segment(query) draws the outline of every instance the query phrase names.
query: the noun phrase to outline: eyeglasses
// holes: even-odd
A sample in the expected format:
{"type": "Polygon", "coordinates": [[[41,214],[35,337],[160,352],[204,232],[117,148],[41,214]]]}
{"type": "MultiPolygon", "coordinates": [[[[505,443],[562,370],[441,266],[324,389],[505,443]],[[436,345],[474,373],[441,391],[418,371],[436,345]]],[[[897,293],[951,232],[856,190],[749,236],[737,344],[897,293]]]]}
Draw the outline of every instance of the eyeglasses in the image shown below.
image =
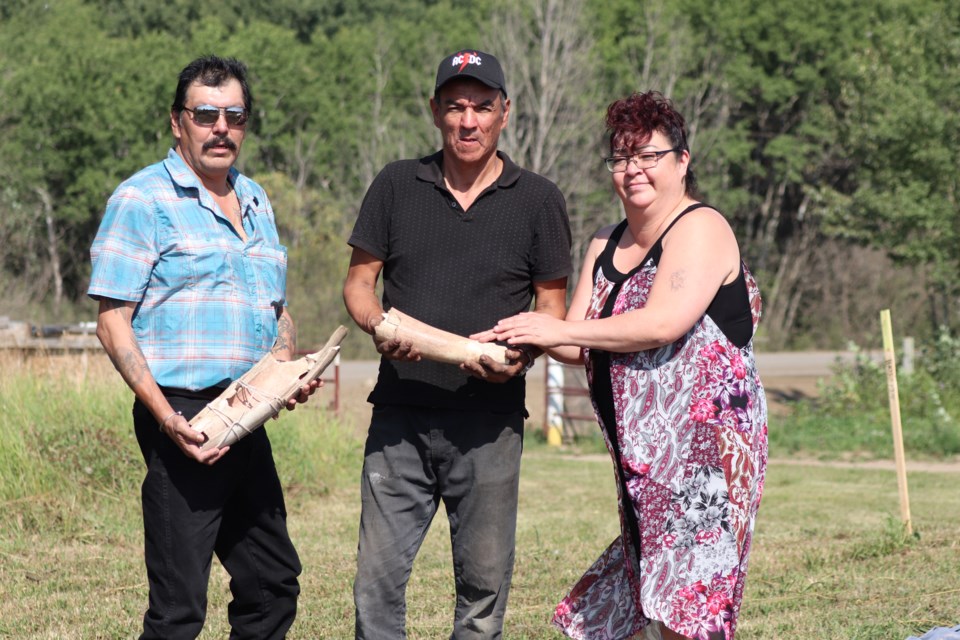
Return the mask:
{"type": "Polygon", "coordinates": [[[672,149],[656,151],[645,151],[634,154],[630,156],[612,156],[603,159],[605,165],[609,172],[613,173],[617,173],[626,171],[629,162],[633,161],[639,169],[648,169],[656,166],[661,158],[666,155],[673,152],[681,151],[681,148],[672,148],[672,149]]]}
{"type": "Polygon", "coordinates": [[[249,115],[246,109],[242,107],[217,107],[210,105],[200,105],[194,108],[183,107],[182,110],[190,112],[194,123],[203,126],[213,126],[219,119],[221,112],[223,113],[228,125],[237,127],[245,125],[248,119],[249,115]]]}

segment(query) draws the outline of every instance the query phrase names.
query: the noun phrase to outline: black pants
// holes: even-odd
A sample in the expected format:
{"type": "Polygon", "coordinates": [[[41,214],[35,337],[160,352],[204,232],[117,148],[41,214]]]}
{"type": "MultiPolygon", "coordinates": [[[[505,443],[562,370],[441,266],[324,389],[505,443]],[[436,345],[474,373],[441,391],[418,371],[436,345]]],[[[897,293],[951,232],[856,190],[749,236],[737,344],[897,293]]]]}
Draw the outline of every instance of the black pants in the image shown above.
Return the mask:
{"type": "MultiPolygon", "coordinates": [[[[156,420],[138,400],[133,409],[135,432],[148,470],[141,489],[145,537],[145,557],[149,587],[149,607],[144,616],[142,638],[195,639],[202,629],[206,613],[208,580],[214,552],[230,576],[230,587],[233,598],[228,608],[232,639],[284,638],[295,617],[301,564],[287,532],[284,499],[265,429],[259,429],[232,447],[226,456],[210,467],[188,459],[166,434],[160,432],[156,420]]],[[[208,398],[180,395],[171,390],[164,390],[173,408],[189,419],[206,405],[208,398]]]]}

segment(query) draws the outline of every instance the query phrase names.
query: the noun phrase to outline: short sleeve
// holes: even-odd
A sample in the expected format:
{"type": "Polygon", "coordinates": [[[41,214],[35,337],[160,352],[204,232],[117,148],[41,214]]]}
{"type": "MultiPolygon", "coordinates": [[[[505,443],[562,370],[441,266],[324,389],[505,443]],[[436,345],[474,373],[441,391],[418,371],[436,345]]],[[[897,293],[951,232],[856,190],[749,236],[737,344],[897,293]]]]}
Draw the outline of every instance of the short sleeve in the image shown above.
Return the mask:
{"type": "Polygon", "coordinates": [[[561,192],[552,184],[544,199],[537,221],[535,231],[535,244],[532,255],[533,261],[532,278],[536,283],[568,276],[572,273],[571,249],[571,232],[564,198],[561,192]]]}
{"type": "Polygon", "coordinates": [[[141,300],[159,255],[154,208],[151,200],[133,185],[121,185],[109,199],[103,218],[90,250],[92,265],[91,281],[87,292],[90,297],[97,299],[102,297],[135,302],[141,300]]]}
{"type": "Polygon", "coordinates": [[[351,235],[348,241],[349,245],[363,250],[380,260],[385,260],[389,252],[389,229],[394,193],[390,172],[392,165],[388,165],[376,177],[369,188],[364,198],[351,235]]]}

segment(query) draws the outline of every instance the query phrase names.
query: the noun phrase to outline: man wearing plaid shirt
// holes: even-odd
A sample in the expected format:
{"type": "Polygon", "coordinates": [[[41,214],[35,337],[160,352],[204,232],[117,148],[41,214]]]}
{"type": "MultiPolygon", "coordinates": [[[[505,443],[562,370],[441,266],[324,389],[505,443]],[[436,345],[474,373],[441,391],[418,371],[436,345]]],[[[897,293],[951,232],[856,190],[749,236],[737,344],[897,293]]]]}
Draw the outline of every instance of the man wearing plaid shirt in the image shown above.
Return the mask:
{"type": "MultiPolygon", "coordinates": [[[[263,189],[233,168],[243,140],[252,102],[242,62],[210,56],[193,61],[181,72],[170,116],[175,145],[163,161],[144,169],[120,185],[110,199],[91,251],[93,269],[88,294],[99,302],[97,335],[118,371],[135,394],[134,428],[147,468],[142,494],[149,601],[140,638],[195,638],[204,625],[208,577],[214,552],[231,577],[230,623],[236,638],[283,638],[295,618],[301,566],[287,531],[284,501],[266,430],[261,428],[231,447],[202,452],[205,436],[191,428],[187,421],[270,351],[279,360],[290,360],[295,352],[295,329],[285,305],[286,249],[280,244],[271,205],[263,189]]],[[[304,387],[298,401],[305,401],[317,383],[304,387]]]]}

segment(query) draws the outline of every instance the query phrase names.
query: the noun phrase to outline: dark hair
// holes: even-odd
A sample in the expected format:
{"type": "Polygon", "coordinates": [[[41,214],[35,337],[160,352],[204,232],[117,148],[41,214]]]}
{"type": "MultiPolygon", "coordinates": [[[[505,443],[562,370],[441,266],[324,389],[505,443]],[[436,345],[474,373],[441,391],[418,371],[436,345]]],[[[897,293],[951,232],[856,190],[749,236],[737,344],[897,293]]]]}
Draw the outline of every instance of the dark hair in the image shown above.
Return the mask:
{"type": "MultiPolygon", "coordinates": [[[[629,151],[647,143],[655,132],[659,131],[669,139],[672,148],[689,152],[684,118],[674,107],[672,102],[657,91],[651,91],[644,93],[635,93],[628,97],[611,103],[608,108],[606,118],[606,126],[610,135],[609,142],[611,154],[621,150],[629,151]]],[[[696,194],[697,188],[695,176],[689,166],[684,180],[686,194],[692,197],[696,194]]]]}
{"type": "Polygon", "coordinates": [[[243,93],[244,107],[249,113],[252,108],[252,98],[247,81],[247,68],[243,63],[234,58],[222,58],[217,56],[209,55],[194,60],[190,63],[180,72],[175,95],[171,110],[177,112],[182,111],[185,105],[187,91],[194,82],[198,82],[205,86],[212,87],[219,87],[225,84],[231,79],[235,79],[240,83],[243,93]]]}
{"type": "MultiPolygon", "coordinates": [[[[434,95],[434,102],[440,105],[440,95],[443,89],[452,84],[457,80],[473,80],[481,84],[485,84],[478,80],[466,76],[460,79],[455,78],[450,81],[445,82],[442,86],[436,88],[434,95]]],[[[498,92],[500,97],[499,104],[500,102],[501,112],[505,107],[505,103],[508,97],[506,91],[501,88],[498,92]]]]}

